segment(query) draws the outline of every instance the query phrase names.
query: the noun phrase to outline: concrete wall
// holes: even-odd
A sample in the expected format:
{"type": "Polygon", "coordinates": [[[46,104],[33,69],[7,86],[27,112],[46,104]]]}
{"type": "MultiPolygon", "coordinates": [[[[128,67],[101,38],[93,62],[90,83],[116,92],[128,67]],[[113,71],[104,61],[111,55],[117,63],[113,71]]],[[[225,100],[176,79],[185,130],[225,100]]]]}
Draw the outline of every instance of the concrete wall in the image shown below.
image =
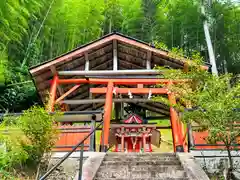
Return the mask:
{"type": "MultiPolygon", "coordinates": [[[[224,167],[228,167],[228,158],[227,151],[219,150],[194,150],[190,152],[195,158],[202,168],[206,168],[208,172],[212,174],[215,173],[221,172],[224,173],[225,169],[224,167]]],[[[235,175],[240,178],[240,155],[240,151],[232,151],[231,154],[233,159],[234,165],[234,167],[238,169],[236,172],[236,170],[234,171],[235,175]],[[239,172],[237,172],[238,170],[239,172]]]]}
{"type": "MultiPolygon", "coordinates": [[[[52,173],[48,178],[48,180],[53,180],[70,179],[74,179],[76,175],[79,171],[79,164],[80,152],[75,152],[71,154],[69,158],[68,158],[52,173]]],[[[52,167],[53,166],[64,157],[67,153],[68,152],[56,152],[54,153],[53,153],[50,160],[48,169],[52,167]]],[[[83,160],[84,164],[87,159],[95,154],[95,152],[84,152],[83,155],[83,160]]]]}

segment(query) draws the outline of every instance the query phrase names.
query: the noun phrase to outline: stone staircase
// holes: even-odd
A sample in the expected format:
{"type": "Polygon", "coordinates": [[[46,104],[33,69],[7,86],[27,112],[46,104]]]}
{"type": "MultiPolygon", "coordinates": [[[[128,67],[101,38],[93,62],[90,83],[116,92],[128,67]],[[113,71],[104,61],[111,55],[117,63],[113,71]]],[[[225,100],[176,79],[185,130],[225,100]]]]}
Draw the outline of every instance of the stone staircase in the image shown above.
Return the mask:
{"type": "Polygon", "coordinates": [[[174,153],[145,153],[141,154],[137,153],[107,153],[104,158],[93,180],[141,180],[139,179],[146,180],[187,180],[187,174],[184,169],[179,160],[174,153]]]}

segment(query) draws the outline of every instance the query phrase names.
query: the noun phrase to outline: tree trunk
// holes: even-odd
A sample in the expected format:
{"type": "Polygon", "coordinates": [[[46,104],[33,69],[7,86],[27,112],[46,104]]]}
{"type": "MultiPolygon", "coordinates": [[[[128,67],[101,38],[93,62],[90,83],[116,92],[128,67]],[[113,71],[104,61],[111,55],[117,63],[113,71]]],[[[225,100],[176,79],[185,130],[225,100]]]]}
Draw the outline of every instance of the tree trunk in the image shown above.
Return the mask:
{"type": "Polygon", "coordinates": [[[229,166],[227,174],[227,180],[232,180],[233,178],[233,162],[231,154],[230,145],[228,145],[226,146],[227,150],[229,163],[229,166]]]}

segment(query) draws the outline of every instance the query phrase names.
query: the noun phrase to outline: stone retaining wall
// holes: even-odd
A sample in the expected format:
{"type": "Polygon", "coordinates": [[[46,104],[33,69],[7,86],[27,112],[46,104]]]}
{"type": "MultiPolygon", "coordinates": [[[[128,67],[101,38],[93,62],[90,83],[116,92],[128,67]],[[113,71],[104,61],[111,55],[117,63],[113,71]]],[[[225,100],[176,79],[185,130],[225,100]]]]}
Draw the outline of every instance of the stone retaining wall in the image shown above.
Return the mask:
{"type": "MultiPolygon", "coordinates": [[[[219,150],[196,150],[190,152],[195,157],[196,161],[200,164],[202,168],[206,169],[208,173],[213,174],[218,173],[222,173],[223,174],[226,169],[225,167],[228,167],[228,158],[227,151],[219,150]]],[[[240,177],[240,151],[233,151],[231,152],[234,164],[234,167],[238,169],[239,170],[235,170],[234,173],[239,179],[240,177]]]]}
{"type": "MultiPolygon", "coordinates": [[[[80,152],[75,152],[61,164],[49,177],[48,180],[73,180],[78,173],[79,169],[79,164],[80,152]]],[[[67,152],[57,152],[52,154],[49,164],[48,169],[49,169],[53,166],[65,156],[67,152]]],[[[84,152],[83,155],[83,164],[88,158],[89,156],[90,158],[93,153],[94,155],[94,152],[84,152]]]]}

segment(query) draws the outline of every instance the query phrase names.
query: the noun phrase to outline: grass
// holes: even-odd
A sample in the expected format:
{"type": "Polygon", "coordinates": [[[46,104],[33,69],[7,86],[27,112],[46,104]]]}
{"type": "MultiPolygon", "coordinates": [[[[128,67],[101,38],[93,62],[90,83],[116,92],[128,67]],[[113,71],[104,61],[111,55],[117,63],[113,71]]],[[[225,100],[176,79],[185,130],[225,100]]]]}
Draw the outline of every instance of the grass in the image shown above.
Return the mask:
{"type": "MultiPolygon", "coordinates": [[[[158,148],[154,146],[152,146],[154,152],[173,152],[172,137],[172,133],[171,129],[161,129],[160,131],[161,135],[161,139],[162,139],[160,147],[158,148]]],[[[162,126],[170,126],[171,124],[170,125],[170,120],[166,119],[167,120],[155,120],[150,122],[158,123],[157,124],[157,125],[162,126]]]]}

